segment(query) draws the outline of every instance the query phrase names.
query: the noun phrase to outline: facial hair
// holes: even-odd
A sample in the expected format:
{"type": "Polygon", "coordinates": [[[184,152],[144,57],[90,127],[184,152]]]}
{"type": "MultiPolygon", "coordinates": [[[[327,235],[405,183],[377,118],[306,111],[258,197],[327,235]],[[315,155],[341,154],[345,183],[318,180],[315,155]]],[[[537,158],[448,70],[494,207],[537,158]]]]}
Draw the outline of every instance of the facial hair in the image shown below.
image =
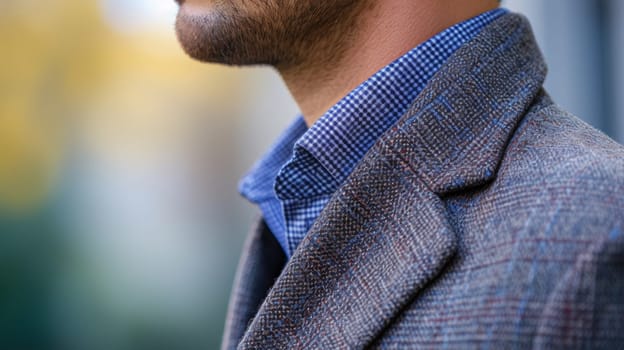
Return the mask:
{"type": "Polygon", "coordinates": [[[188,55],[201,61],[234,65],[270,65],[280,69],[286,69],[307,62],[335,60],[339,57],[356,29],[358,16],[367,6],[368,0],[229,0],[216,0],[202,9],[187,10],[186,3],[182,5],[176,20],[176,32],[180,43],[188,55]]]}

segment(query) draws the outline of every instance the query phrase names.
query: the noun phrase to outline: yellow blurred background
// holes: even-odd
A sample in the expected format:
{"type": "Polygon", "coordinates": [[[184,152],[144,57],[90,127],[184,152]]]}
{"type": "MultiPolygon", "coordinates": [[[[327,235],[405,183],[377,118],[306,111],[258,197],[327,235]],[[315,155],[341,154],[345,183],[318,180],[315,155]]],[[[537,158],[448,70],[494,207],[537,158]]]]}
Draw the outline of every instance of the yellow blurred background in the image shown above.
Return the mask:
{"type": "MultiPolygon", "coordinates": [[[[297,112],[296,108],[276,74],[268,68],[229,68],[197,63],[186,57],[176,42],[173,28],[176,6],[173,0],[0,0],[0,349],[214,349],[219,345],[229,293],[242,242],[256,210],[237,195],[238,179],[297,112]]],[[[624,2],[617,0],[508,0],[503,5],[529,15],[550,66],[549,89],[557,101],[622,142],[624,138],[624,111],[623,28],[624,2]]]]}
{"type": "Polygon", "coordinates": [[[241,70],[197,63],[186,57],[176,42],[173,29],[176,7],[175,2],[68,0],[3,0],[0,4],[0,236],[0,348],[31,349],[202,349],[218,347],[228,295],[243,238],[253,215],[252,208],[239,198],[235,187],[240,176],[295,112],[294,106],[286,102],[275,108],[272,99],[287,101],[288,96],[273,72],[266,69],[241,70]],[[263,116],[273,122],[263,135],[255,136],[263,116]],[[274,86],[264,94],[260,87],[274,86]]]}

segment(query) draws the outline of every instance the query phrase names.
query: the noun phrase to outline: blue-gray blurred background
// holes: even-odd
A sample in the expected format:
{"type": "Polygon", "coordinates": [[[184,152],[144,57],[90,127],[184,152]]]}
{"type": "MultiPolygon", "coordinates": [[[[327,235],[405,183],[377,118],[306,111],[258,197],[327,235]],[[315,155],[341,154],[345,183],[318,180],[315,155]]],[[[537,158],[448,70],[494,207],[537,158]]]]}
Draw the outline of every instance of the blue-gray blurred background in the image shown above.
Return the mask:
{"type": "MultiPolygon", "coordinates": [[[[172,31],[176,9],[173,0],[0,0],[0,349],[210,349],[218,347],[235,267],[254,209],[236,194],[237,180],[298,111],[276,74],[267,68],[233,69],[193,62],[180,51],[172,31]]],[[[502,5],[528,15],[551,68],[546,85],[557,102],[622,143],[624,135],[624,0],[507,0],[502,5]]]]}

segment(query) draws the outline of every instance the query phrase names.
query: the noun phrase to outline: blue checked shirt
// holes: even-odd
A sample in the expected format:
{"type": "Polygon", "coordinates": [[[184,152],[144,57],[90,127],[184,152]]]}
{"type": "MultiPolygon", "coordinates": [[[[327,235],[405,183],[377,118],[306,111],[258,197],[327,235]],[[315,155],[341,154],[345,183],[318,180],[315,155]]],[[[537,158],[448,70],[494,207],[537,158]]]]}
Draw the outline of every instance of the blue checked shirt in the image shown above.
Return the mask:
{"type": "Polygon", "coordinates": [[[244,197],[258,205],[269,228],[281,245],[287,257],[290,257],[331,197],[379,137],[403,115],[428,82],[453,52],[476,35],[482,28],[504,13],[505,9],[495,9],[455,25],[434,36],[383,68],[355,89],[330,109],[308,130],[302,116],[298,116],[282,134],[266,154],[240,182],[239,190],[244,197]]]}

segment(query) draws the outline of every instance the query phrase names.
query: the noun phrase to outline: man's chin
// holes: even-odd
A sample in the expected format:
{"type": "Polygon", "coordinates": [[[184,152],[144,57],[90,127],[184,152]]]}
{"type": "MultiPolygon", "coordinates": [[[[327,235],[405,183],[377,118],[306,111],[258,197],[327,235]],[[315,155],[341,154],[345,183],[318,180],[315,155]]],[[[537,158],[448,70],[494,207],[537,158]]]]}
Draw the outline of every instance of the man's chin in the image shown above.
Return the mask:
{"type": "MultiPolygon", "coordinates": [[[[187,11],[185,6],[181,6],[176,18],[175,29],[178,40],[183,49],[191,58],[206,62],[213,62],[214,58],[210,48],[208,45],[210,42],[210,30],[207,19],[197,14],[192,14],[187,11]]],[[[182,2],[185,0],[180,0],[178,1],[182,2]]]]}
{"type": "Polygon", "coordinates": [[[195,9],[190,9],[186,6],[181,6],[176,19],[175,27],[178,40],[185,52],[192,58],[204,62],[232,65],[250,65],[268,63],[251,53],[259,53],[258,48],[253,45],[259,42],[250,36],[248,30],[245,35],[244,24],[234,22],[233,17],[219,12],[215,9],[206,9],[200,12],[195,9]]]}

